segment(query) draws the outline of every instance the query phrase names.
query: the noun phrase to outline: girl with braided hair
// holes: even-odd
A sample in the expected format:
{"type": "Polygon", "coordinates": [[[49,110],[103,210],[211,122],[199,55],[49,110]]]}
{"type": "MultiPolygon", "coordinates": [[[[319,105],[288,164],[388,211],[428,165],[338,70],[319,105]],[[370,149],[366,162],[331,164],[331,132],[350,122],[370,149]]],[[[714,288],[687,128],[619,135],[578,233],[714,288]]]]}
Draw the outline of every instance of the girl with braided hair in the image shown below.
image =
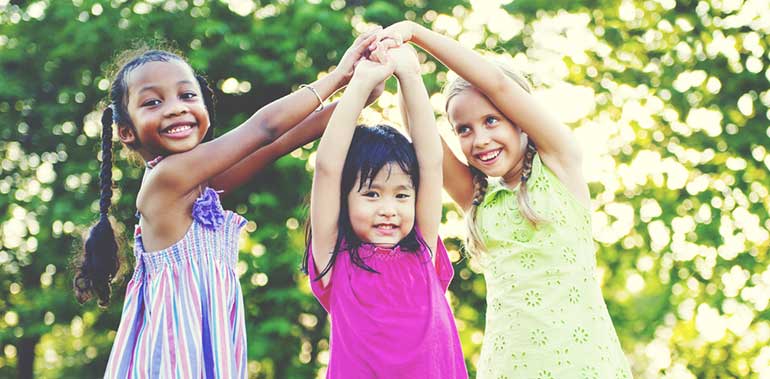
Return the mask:
{"type": "Polygon", "coordinates": [[[581,153],[571,131],[534,99],[526,81],[508,70],[486,61],[478,53],[463,47],[457,41],[405,20],[380,31],[377,46],[397,46],[408,40],[423,48],[460,76],[447,86],[446,112],[468,164],[461,162],[444,143],[443,186],[465,212],[469,227],[467,250],[482,261],[487,287],[486,329],[478,365],[478,378],[631,378],[631,373],[610,318],[595,274],[596,264],[591,228],[590,193],[581,171],[581,153]]]}
{"type": "Polygon", "coordinates": [[[146,169],[136,199],[139,221],[135,229],[135,271],[127,286],[121,319],[105,373],[106,378],[201,378],[246,378],[247,351],[242,292],[236,271],[239,232],[247,220],[235,213],[221,208],[219,193],[229,193],[271,162],[320,136],[336,104],[325,108],[318,103],[346,84],[356,64],[375,37],[371,32],[358,38],[345,54],[336,69],[327,76],[265,106],[239,126],[217,138],[213,138],[213,95],[206,81],[180,56],[169,51],[144,49],[125,53],[109,92],[109,104],[103,112],[100,217],[87,239],[75,273],[74,292],[81,303],[95,297],[101,306],[107,306],[110,296],[110,284],[119,267],[118,248],[108,216],[112,192],[112,137],[115,124],[119,139],[146,162],[146,169]]]}

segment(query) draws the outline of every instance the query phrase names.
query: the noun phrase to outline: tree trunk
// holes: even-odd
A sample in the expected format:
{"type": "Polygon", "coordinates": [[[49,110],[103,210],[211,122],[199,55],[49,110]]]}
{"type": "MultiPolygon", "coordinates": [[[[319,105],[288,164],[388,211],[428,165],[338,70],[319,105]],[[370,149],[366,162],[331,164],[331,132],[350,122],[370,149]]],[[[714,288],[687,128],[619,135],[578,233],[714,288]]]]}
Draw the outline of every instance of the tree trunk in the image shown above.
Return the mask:
{"type": "Polygon", "coordinates": [[[17,367],[18,379],[32,379],[34,376],[34,371],[35,349],[40,337],[38,336],[34,336],[30,337],[21,337],[16,345],[17,349],[17,367]]]}

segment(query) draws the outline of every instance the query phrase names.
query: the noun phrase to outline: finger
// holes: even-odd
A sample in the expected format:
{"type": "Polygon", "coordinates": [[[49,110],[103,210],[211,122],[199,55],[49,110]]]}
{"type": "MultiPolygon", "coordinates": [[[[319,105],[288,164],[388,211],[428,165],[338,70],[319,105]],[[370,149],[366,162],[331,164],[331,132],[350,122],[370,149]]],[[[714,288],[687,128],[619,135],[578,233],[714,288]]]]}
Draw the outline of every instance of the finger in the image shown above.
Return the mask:
{"type": "Polygon", "coordinates": [[[377,57],[377,61],[384,63],[387,58],[385,55],[385,50],[387,50],[383,45],[381,42],[377,42],[377,47],[378,48],[373,51],[374,56],[377,57]]]}
{"type": "Polygon", "coordinates": [[[370,52],[368,58],[371,61],[380,63],[379,57],[381,53],[379,50],[375,49],[375,50],[370,52]]]}
{"type": "Polygon", "coordinates": [[[377,34],[378,32],[382,30],[382,26],[378,25],[374,27],[358,36],[354,42],[354,44],[358,44],[359,42],[364,40],[372,36],[377,34]]]}
{"type": "Polygon", "coordinates": [[[378,43],[380,41],[381,41],[385,40],[389,38],[393,38],[392,35],[391,31],[390,31],[386,29],[384,30],[382,30],[377,33],[376,34],[378,43]]]}
{"type": "Polygon", "coordinates": [[[354,46],[355,49],[359,54],[362,53],[364,52],[362,51],[371,50],[367,48],[377,41],[377,36],[373,34],[369,36],[362,40],[354,46]]]}
{"type": "Polygon", "coordinates": [[[387,38],[387,39],[380,41],[385,48],[388,49],[399,47],[402,45],[396,40],[391,38],[387,38]]]}

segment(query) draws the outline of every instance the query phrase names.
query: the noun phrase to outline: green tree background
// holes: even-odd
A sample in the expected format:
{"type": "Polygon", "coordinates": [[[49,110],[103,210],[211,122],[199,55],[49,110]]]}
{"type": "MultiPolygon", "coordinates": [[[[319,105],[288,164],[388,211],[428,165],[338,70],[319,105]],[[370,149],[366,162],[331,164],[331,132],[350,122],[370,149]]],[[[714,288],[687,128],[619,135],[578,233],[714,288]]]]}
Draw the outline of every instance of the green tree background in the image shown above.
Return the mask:
{"type": "MultiPolygon", "coordinates": [[[[402,3],[359,0],[206,1],[202,0],[20,1],[0,0],[0,341],[0,377],[83,378],[102,375],[119,320],[125,281],[115,286],[113,302],[107,310],[77,305],[71,293],[70,259],[96,215],[100,103],[110,82],[104,76],[114,55],[138,40],[171,40],[217,88],[219,133],[242,121],[261,106],[330,70],[356,35],[374,23],[386,25],[407,18],[459,39],[463,44],[496,53],[497,58],[528,75],[538,89],[537,93],[574,131],[585,152],[585,174],[591,185],[599,274],[608,306],[636,378],[770,378],[770,271],[768,267],[770,100],[770,4],[765,0],[568,0],[461,1],[406,0],[402,3]]],[[[284,157],[224,203],[249,219],[238,266],[246,304],[250,377],[258,378],[309,378],[321,376],[328,358],[328,321],[298,269],[304,246],[302,233],[315,147],[311,144],[284,157]]],[[[458,210],[447,202],[442,232],[456,262],[456,276],[449,291],[470,371],[473,375],[483,333],[485,308],[483,279],[474,263],[460,258],[462,227],[458,210]]],[[[116,156],[114,216],[125,240],[129,242],[141,166],[129,162],[127,148],[116,156]]],[[[447,79],[446,68],[422,54],[423,68],[443,133],[448,131],[440,89],[447,79]]],[[[362,118],[398,122],[392,82],[385,94],[362,118]]],[[[129,258],[131,243],[123,244],[129,258]]]]}

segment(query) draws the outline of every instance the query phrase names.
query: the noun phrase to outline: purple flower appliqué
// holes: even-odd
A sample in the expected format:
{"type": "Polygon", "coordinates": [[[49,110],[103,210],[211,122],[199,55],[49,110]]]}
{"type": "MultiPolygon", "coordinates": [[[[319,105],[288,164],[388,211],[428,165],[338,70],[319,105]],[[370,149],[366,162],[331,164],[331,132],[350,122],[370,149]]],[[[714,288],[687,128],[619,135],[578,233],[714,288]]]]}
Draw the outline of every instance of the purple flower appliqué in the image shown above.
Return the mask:
{"type": "Polygon", "coordinates": [[[224,223],[224,211],[220,203],[217,191],[213,190],[212,188],[206,187],[204,191],[193,204],[192,217],[205,227],[209,229],[215,230],[224,223]]]}

